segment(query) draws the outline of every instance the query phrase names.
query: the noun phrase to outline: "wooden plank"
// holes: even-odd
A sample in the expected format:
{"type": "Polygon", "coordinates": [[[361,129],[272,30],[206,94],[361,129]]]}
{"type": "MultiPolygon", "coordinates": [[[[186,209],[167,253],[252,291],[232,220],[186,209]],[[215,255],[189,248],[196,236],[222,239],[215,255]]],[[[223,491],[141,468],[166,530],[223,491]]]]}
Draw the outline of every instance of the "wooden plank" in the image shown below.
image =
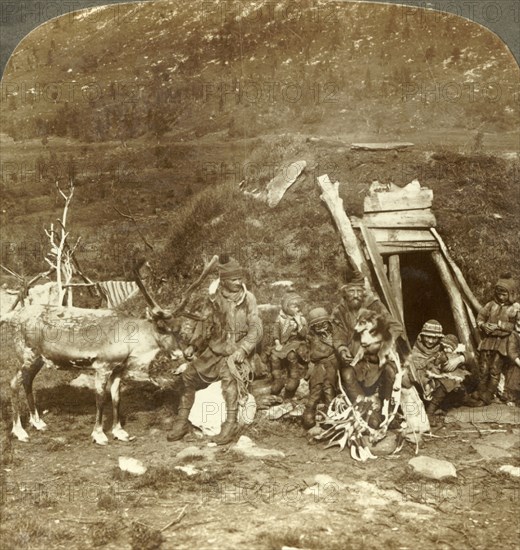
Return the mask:
{"type": "Polygon", "coordinates": [[[389,279],[396,301],[398,307],[401,315],[401,319],[404,319],[403,297],[402,288],[402,283],[400,269],[400,259],[398,254],[394,254],[389,256],[388,261],[388,267],[389,279]]]}
{"type": "Polygon", "coordinates": [[[418,209],[416,210],[409,210],[393,212],[384,212],[365,214],[363,218],[363,223],[370,228],[376,227],[383,228],[426,228],[435,227],[436,221],[434,214],[430,209],[418,209]]]}
{"type": "Polygon", "coordinates": [[[461,289],[463,294],[474,309],[474,312],[478,314],[482,308],[482,306],[474,295],[466,281],[462,272],[450,255],[446,245],[438,232],[432,227],[430,231],[438,243],[441,251],[445,259],[452,270],[455,277],[461,289]]]}
{"type": "Polygon", "coordinates": [[[351,143],[351,150],[377,151],[384,150],[403,150],[414,146],[414,144],[409,142],[382,142],[378,143],[351,143]]]}
{"type": "Polygon", "coordinates": [[[448,294],[459,340],[466,346],[466,349],[474,360],[475,356],[475,351],[472,340],[472,336],[467,314],[461,293],[455,281],[447,263],[440,251],[433,251],[432,258],[448,294]]]}
{"type": "Polygon", "coordinates": [[[411,195],[401,192],[386,192],[375,193],[364,198],[364,213],[388,211],[395,211],[419,209],[431,208],[433,201],[433,191],[429,189],[422,189],[417,195],[411,195]]]}
{"type": "Polygon", "coordinates": [[[430,251],[439,250],[438,243],[405,242],[401,243],[393,242],[382,242],[378,244],[379,251],[381,255],[395,254],[430,251]]]}
{"type": "Polygon", "coordinates": [[[436,242],[435,238],[432,234],[429,229],[396,229],[374,228],[371,230],[376,242],[436,242]]]}
{"type": "Polygon", "coordinates": [[[392,288],[385,272],[385,267],[381,256],[378,250],[377,245],[369,229],[361,222],[360,225],[360,229],[371,259],[372,264],[390,312],[393,317],[401,323],[403,331],[403,337],[409,346],[410,346],[406,331],[403,317],[395,298],[392,288]]]}
{"type": "Polygon", "coordinates": [[[371,277],[369,268],[363,256],[356,237],[349,219],[345,212],[343,205],[343,201],[339,196],[339,182],[332,183],[327,174],[317,177],[321,192],[320,199],[325,202],[330,211],[339,232],[341,240],[349,260],[366,278],[369,283],[371,283],[371,277]]]}

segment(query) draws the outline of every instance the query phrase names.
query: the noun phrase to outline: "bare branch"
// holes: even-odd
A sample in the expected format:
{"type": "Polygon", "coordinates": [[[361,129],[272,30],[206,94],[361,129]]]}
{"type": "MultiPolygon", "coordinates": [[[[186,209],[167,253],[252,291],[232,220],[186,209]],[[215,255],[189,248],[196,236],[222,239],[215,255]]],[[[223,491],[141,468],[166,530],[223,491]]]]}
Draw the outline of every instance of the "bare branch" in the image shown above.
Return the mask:
{"type": "Polygon", "coordinates": [[[154,247],[148,241],[142,233],[138,225],[138,224],[137,220],[133,216],[129,214],[125,214],[119,210],[116,206],[112,205],[113,209],[119,214],[123,217],[129,219],[134,222],[137,231],[144,243],[150,250],[154,251],[154,247]]]}

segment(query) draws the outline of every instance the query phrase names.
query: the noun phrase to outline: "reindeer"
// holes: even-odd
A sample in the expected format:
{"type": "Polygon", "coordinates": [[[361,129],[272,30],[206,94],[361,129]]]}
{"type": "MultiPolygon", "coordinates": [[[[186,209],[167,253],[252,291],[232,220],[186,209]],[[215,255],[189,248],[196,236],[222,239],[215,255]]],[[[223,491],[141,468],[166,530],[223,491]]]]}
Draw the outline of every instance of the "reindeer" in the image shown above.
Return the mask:
{"type": "Polygon", "coordinates": [[[147,291],[137,271],[136,282],[152,310],[150,319],[137,319],[112,310],[91,310],[69,307],[34,305],[7,314],[1,321],[11,323],[15,330],[14,339],[15,347],[21,366],[11,381],[13,420],[12,434],[21,441],[28,441],[29,437],[20,420],[19,391],[21,384],[26,394],[30,415],[29,422],[36,430],[46,430],[46,425],[39,415],[35,403],[32,387],[34,379],[43,366],[53,365],[59,368],[70,368],[89,369],[95,373],[96,408],[96,420],[91,436],[94,442],[104,446],[109,442],[102,425],[103,410],[109,388],[113,405],[113,419],[112,434],[115,439],[129,442],[130,436],[121,426],[119,413],[121,377],[127,377],[142,381],[151,380],[147,369],[161,349],[177,359],[183,356],[178,346],[179,317],[184,316],[201,320],[197,316],[183,311],[190,294],[210,272],[218,262],[218,257],[214,256],[197,280],[187,290],[185,297],[174,311],[163,310],[147,291]]]}

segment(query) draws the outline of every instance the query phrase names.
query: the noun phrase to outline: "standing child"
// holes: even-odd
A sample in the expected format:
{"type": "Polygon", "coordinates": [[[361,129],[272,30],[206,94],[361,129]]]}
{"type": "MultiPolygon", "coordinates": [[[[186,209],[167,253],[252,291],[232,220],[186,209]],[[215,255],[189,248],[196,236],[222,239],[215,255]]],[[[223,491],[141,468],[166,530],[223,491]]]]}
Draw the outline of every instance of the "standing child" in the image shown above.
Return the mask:
{"type": "Polygon", "coordinates": [[[285,397],[290,399],[294,396],[305,373],[306,347],[306,338],[308,330],[307,322],[301,311],[300,307],[302,300],[300,296],[294,293],[290,293],[283,296],[281,303],[281,309],[273,327],[274,347],[270,353],[271,371],[273,379],[271,390],[271,394],[278,395],[285,385],[285,397]],[[285,364],[287,364],[288,372],[287,382],[284,379],[285,364]]]}
{"type": "Polygon", "coordinates": [[[518,406],[520,403],[520,311],[517,311],[514,329],[509,337],[507,346],[509,363],[505,373],[505,395],[508,405],[512,406],[516,403],[518,406]]]}
{"type": "Polygon", "coordinates": [[[494,298],[483,307],[477,316],[477,325],[482,335],[482,339],[479,348],[480,353],[479,376],[479,382],[478,391],[471,395],[475,400],[476,405],[488,405],[493,400],[498,386],[500,375],[506,365],[508,354],[508,340],[513,330],[517,311],[520,307],[515,301],[516,297],[516,283],[509,274],[503,276],[496,282],[494,298]]]}

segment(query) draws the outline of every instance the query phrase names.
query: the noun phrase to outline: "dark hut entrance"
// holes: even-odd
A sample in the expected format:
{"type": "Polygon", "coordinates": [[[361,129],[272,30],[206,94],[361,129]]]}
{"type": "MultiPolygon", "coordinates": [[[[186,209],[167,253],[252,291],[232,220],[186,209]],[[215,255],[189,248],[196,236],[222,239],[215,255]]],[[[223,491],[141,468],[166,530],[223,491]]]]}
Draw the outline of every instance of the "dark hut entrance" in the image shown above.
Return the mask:
{"type": "Polygon", "coordinates": [[[478,343],[475,316],[480,306],[468,286],[460,270],[456,265],[440,235],[435,229],[436,221],[431,209],[433,198],[432,190],[420,186],[419,182],[415,180],[402,189],[394,185],[382,186],[376,182],[371,185],[368,196],[364,199],[364,214],[362,219],[352,218],[352,226],[359,229],[364,254],[365,268],[372,272],[373,280],[392,315],[403,323],[405,330],[404,339],[408,347],[413,345],[424,322],[430,319],[437,319],[442,325],[445,333],[454,333],[472,354],[478,343]]]}
{"type": "Polygon", "coordinates": [[[456,328],[448,295],[429,253],[421,253],[400,254],[400,262],[402,285],[404,322],[409,339],[412,344],[416,339],[424,322],[430,319],[437,319],[443,327],[445,334],[456,334],[456,328]]]}

